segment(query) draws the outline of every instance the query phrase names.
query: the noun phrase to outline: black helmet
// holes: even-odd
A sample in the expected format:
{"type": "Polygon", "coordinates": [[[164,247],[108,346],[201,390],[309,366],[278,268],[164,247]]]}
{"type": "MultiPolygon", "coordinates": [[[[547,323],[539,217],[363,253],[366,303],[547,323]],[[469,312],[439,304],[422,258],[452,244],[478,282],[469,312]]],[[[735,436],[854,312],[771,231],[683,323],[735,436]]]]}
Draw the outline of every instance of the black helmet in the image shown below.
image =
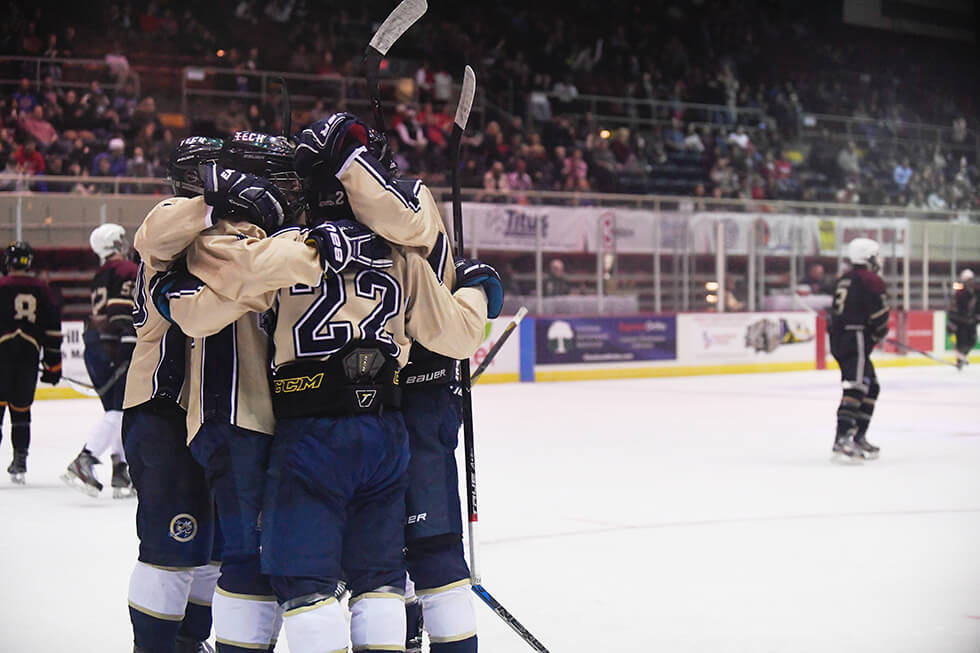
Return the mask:
{"type": "Polygon", "coordinates": [[[193,197],[203,194],[203,186],[198,169],[199,165],[216,160],[224,143],[222,139],[198,136],[193,136],[184,139],[177,145],[168,164],[167,174],[175,195],[183,197],[193,197]]]}
{"type": "Polygon", "coordinates": [[[223,167],[263,177],[273,182],[284,194],[289,204],[289,215],[285,216],[286,223],[295,223],[306,207],[306,203],[300,179],[293,167],[295,145],[286,137],[248,131],[240,131],[224,143],[218,162],[223,167]]]}
{"type": "Polygon", "coordinates": [[[307,222],[309,226],[315,226],[323,222],[346,219],[355,220],[346,191],[338,179],[323,166],[318,166],[313,169],[312,177],[304,179],[304,189],[306,201],[308,207],[307,222]]]}
{"type": "Polygon", "coordinates": [[[32,265],[34,255],[34,251],[30,244],[24,241],[16,241],[9,244],[5,250],[4,255],[4,259],[5,269],[20,270],[25,271],[30,269],[32,265]]]}

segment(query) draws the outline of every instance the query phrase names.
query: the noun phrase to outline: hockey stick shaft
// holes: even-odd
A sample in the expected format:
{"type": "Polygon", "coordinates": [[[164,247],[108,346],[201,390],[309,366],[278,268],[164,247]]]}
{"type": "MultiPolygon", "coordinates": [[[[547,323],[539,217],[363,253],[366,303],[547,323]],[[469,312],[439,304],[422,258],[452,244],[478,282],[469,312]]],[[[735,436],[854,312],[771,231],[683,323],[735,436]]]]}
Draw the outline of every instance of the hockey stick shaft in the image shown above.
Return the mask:
{"type": "MultiPolygon", "coordinates": [[[[67,382],[90,389],[95,390],[95,387],[89,383],[63,375],[61,378],[67,382]]],[[[46,371],[42,368],[38,368],[41,372],[46,371]]]]}
{"type": "Polygon", "coordinates": [[[526,642],[530,645],[532,649],[541,653],[549,653],[548,649],[532,634],[483,587],[482,584],[476,583],[471,586],[474,593],[488,606],[526,642]]]}
{"type": "Polygon", "coordinates": [[[471,383],[475,384],[483,373],[490,365],[502,347],[519,325],[523,318],[527,313],[527,308],[522,306],[517,313],[491,348],[475,371],[471,373],[471,383]]]}
{"type": "Polygon", "coordinates": [[[910,346],[894,339],[886,339],[885,342],[892,345],[909,352],[917,353],[939,363],[956,367],[956,364],[936,356],[930,353],[910,346]]]}
{"type": "MultiPolygon", "coordinates": [[[[129,367],[129,361],[125,361],[123,364],[116,368],[111,377],[103,385],[98,387],[94,386],[90,383],[62,375],[62,379],[70,383],[89,389],[96,391],[100,396],[107,391],[125,375],[129,367]]],[[[43,368],[39,368],[39,371],[44,371],[43,368]]]]}
{"type": "Polygon", "coordinates": [[[366,48],[363,59],[368,90],[371,99],[372,111],[376,129],[383,134],[386,130],[380,95],[380,89],[378,80],[380,64],[390,48],[427,10],[427,0],[403,0],[389,15],[380,26],[366,48]]]}

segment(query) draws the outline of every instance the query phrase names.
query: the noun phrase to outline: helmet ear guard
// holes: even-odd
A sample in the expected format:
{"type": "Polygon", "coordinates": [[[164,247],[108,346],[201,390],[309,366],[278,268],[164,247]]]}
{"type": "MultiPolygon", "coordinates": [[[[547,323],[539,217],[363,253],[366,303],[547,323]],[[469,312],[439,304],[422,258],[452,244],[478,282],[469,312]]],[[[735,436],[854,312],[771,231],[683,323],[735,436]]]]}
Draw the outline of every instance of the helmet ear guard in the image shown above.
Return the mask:
{"type": "Polygon", "coordinates": [[[167,175],[172,187],[175,196],[186,197],[193,197],[203,194],[203,183],[197,168],[202,164],[217,160],[224,143],[222,139],[197,136],[193,136],[184,139],[178,144],[168,164],[167,175]]]}

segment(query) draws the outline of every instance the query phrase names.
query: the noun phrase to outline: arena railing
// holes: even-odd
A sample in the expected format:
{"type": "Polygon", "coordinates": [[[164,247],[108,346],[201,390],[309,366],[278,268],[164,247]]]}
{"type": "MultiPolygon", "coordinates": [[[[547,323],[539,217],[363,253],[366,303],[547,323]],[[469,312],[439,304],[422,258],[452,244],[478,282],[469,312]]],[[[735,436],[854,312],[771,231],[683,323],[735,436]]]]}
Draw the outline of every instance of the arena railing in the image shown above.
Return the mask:
{"type": "Polygon", "coordinates": [[[85,90],[94,78],[108,90],[118,91],[127,81],[133,83],[136,97],[140,97],[140,77],[124,58],[114,58],[110,56],[100,59],[60,58],[14,56],[0,56],[0,88],[16,87],[24,77],[32,81],[32,90],[39,90],[43,81],[48,75],[52,76],[54,88],[85,90]]]}
{"type": "MultiPolygon", "coordinates": [[[[503,264],[523,291],[519,300],[541,313],[557,301],[544,295],[544,284],[551,259],[560,258],[568,262],[569,280],[578,295],[558,302],[563,310],[588,313],[652,311],[726,310],[725,292],[736,294],[745,309],[755,310],[779,306],[781,311],[796,307],[795,289],[809,267],[820,262],[830,273],[841,269],[844,242],[858,235],[868,235],[881,241],[883,268],[892,304],[905,308],[945,308],[960,267],[980,265],[980,212],[924,210],[805,202],[719,200],[701,202],[689,197],[568,193],[549,191],[510,193],[463,189],[464,214],[479,222],[468,237],[471,253],[503,264]],[[555,234],[575,232],[575,238],[554,239],[555,234]]],[[[151,178],[38,177],[29,181],[68,184],[110,184],[121,191],[128,186],[153,189],[153,194],[40,192],[18,191],[0,193],[0,240],[26,239],[38,248],[85,247],[90,231],[100,223],[117,222],[132,232],[155,204],[171,194],[166,180],[151,178]]],[[[450,189],[433,187],[437,201],[449,203],[450,189]]],[[[0,186],[24,177],[0,175],[0,186]]]]}

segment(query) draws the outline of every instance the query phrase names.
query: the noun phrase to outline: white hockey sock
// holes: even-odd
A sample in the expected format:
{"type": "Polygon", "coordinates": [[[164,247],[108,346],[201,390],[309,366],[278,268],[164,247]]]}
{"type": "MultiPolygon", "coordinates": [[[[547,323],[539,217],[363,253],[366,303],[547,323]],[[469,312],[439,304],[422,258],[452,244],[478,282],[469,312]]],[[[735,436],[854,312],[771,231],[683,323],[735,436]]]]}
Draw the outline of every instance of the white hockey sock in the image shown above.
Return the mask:
{"type": "Polygon", "coordinates": [[[99,457],[108,450],[112,454],[120,454],[122,447],[121,441],[122,411],[111,410],[105,412],[90,434],[85,446],[94,456],[99,457]]]}
{"type": "Polygon", "coordinates": [[[169,621],[182,621],[191,587],[193,573],[193,568],[179,569],[155,567],[138,561],[131,575],[128,598],[130,607],[153,617],[169,621]]]}
{"type": "Polygon", "coordinates": [[[213,601],[216,586],[220,572],[220,566],[216,564],[207,564],[193,568],[193,576],[192,583],[190,588],[188,601],[195,604],[205,606],[211,606],[213,601]]]}
{"type": "Polygon", "coordinates": [[[404,599],[401,593],[387,591],[392,588],[380,588],[374,591],[362,594],[350,600],[351,620],[351,641],[354,651],[365,649],[394,650],[402,650],[405,644],[406,622],[404,599]]]}
{"type": "Polygon", "coordinates": [[[216,639],[220,643],[247,649],[268,649],[278,636],[280,608],[274,595],[249,595],[233,593],[218,587],[215,591],[212,609],[216,639]]]}
{"type": "Polygon", "coordinates": [[[314,604],[291,609],[284,613],[284,621],[290,650],[299,653],[347,653],[348,633],[346,619],[341,606],[336,599],[331,597],[314,604]]]}
{"type": "Polygon", "coordinates": [[[476,617],[473,605],[469,579],[465,579],[438,589],[417,591],[422,605],[424,627],[432,643],[445,643],[463,640],[476,635],[476,617]]]}

